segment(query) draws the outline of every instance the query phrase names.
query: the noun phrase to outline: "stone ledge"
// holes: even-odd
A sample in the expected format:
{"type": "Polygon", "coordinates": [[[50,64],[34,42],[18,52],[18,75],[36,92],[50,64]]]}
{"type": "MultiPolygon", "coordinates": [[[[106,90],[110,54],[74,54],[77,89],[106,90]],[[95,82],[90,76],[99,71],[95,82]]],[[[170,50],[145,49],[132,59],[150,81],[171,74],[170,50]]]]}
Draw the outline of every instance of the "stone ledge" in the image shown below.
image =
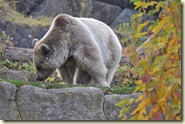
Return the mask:
{"type": "Polygon", "coordinates": [[[1,95],[0,100],[0,119],[3,120],[61,120],[119,120],[118,116],[121,109],[115,106],[115,104],[126,98],[136,98],[141,94],[137,94],[119,95],[120,94],[104,95],[100,89],[92,87],[79,87],[55,89],[44,89],[32,86],[26,85],[23,86],[18,89],[14,85],[7,82],[0,82],[0,91],[1,95]]]}
{"type": "Polygon", "coordinates": [[[0,82],[0,120],[20,120],[20,118],[19,114],[15,100],[16,92],[17,89],[16,86],[7,82],[0,82]]]}

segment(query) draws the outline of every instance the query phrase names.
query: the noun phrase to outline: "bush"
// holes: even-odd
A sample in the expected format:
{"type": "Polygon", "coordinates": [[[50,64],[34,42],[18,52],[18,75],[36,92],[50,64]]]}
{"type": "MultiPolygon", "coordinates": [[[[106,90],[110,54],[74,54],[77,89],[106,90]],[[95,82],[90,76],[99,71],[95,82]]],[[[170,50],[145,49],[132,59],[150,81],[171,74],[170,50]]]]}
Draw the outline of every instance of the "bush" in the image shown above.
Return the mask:
{"type": "MultiPolygon", "coordinates": [[[[135,100],[132,100],[129,102],[130,104],[137,103],[139,104],[137,108],[133,111],[131,117],[126,117],[122,119],[153,120],[181,120],[182,116],[181,100],[181,62],[182,58],[181,53],[181,1],[176,0],[172,0],[158,1],[160,2],[149,0],[145,1],[141,0],[131,0],[135,4],[135,8],[142,12],[136,15],[134,15],[133,19],[141,18],[142,14],[146,14],[150,15],[161,11],[159,15],[159,19],[153,24],[149,27],[147,32],[143,32],[137,29],[136,28],[137,32],[134,37],[137,38],[145,36],[152,33],[150,40],[142,45],[146,48],[144,52],[148,55],[145,58],[135,59],[135,64],[134,69],[139,73],[139,80],[135,83],[138,85],[134,91],[142,91],[142,95],[135,100]],[[145,10],[152,5],[155,9],[148,11],[145,10]],[[146,113],[146,107],[148,106],[152,108],[146,113]]],[[[149,22],[146,22],[138,26],[142,28],[149,22]]],[[[124,115],[126,111],[122,109],[120,115],[124,115]]],[[[120,102],[117,106],[121,106],[124,102],[120,102]]],[[[137,55],[133,51],[132,55],[137,55]]]]}
{"type": "Polygon", "coordinates": [[[8,46],[12,46],[13,45],[11,41],[9,40],[9,36],[5,34],[7,33],[3,32],[5,31],[1,31],[0,34],[0,58],[4,55],[5,47],[8,46]]]}
{"type": "Polygon", "coordinates": [[[0,70],[1,68],[4,69],[21,70],[26,70],[30,72],[36,72],[36,70],[32,62],[26,63],[18,62],[14,62],[10,60],[6,59],[7,60],[0,61],[0,70]]]}

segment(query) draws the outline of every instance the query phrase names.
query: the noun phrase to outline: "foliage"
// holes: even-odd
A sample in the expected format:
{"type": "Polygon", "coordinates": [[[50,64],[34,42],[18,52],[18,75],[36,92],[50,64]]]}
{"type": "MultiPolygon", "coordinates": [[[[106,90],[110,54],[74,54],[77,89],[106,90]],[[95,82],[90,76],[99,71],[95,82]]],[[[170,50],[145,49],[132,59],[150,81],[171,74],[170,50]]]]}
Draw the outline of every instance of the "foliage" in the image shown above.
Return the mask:
{"type": "MultiPolygon", "coordinates": [[[[98,87],[100,86],[93,85],[79,84],[75,85],[71,84],[67,84],[63,82],[36,82],[23,81],[10,79],[3,79],[3,80],[11,83],[17,86],[18,88],[24,85],[29,85],[38,87],[48,89],[64,88],[79,87],[87,87],[91,86],[99,88],[106,94],[129,94],[133,92],[135,88],[135,86],[131,87],[126,86],[124,87],[114,86],[110,87],[112,88],[111,90],[109,89],[98,87]]],[[[0,81],[2,80],[1,78],[0,81]]]]}
{"type": "Polygon", "coordinates": [[[27,63],[15,62],[11,61],[7,59],[5,60],[0,61],[0,69],[3,68],[1,69],[6,69],[21,70],[26,70],[30,72],[35,72],[36,70],[32,62],[27,63]]]}
{"type": "Polygon", "coordinates": [[[123,86],[121,87],[116,85],[111,87],[113,90],[110,92],[113,94],[129,94],[133,93],[133,92],[136,87],[137,86],[123,86]]]}
{"type": "MultiPolygon", "coordinates": [[[[147,120],[181,120],[182,116],[181,100],[181,58],[182,60],[181,53],[181,1],[177,0],[167,0],[158,2],[153,0],[131,0],[135,5],[135,9],[138,9],[141,13],[134,15],[133,19],[137,20],[137,18],[141,18],[143,14],[147,14],[151,15],[155,13],[160,12],[159,17],[153,24],[149,26],[148,31],[144,32],[141,30],[148,22],[139,25],[140,28],[137,27],[137,32],[134,37],[137,38],[145,36],[148,34],[152,34],[150,40],[142,45],[145,49],[144,52],[147,56],[143,58],[133,60],[136,62],[134,68],[139,73],[139,80],[135,83],[138,85],[135,90],[135,92],[139,90],[142,91],[142,95],[136,99],[133,103],[138,103],[138,107],[132,112],[132,116],[124,119],[128,119],[147,120]],[[152,108],[148,111],[150,112],[146,112],[146,107],[148,106],[152,108]],[[145,10],[152,6],[155,8],[148,11],[145,10]]],[[[121,114],[123,115],[123,109],[121,114]]],[[[121,103],[117,104],[120,105],[121,103]]],[[[134,55],[134,53],[131,54],[134,55]]]]}
{"type": "Polygon", "coordinates": [[[124,48],[132,46],[138,46],[142,44],[144,40],[145,41],[148,37],[148,36],[139,37],[135,38],[137,37],[133,37],[137,32],[137,30],[136,30],[138,27],[139,26],[142,24],[142,20],[143,19],[139,18],[136,20],[138,21],[130,20],[130,22],[125,22],[121,20],[118,22],[120,22],[117,27],[117,28],[113,30],[120,36],[118,36],[122,45],[123,49],[124,48]]]}
{"type": "Polygon", "coordinates": [[[115,74],[114,75],[114,79],[115,77],[114,81],[114,85],[121,86],[131,86],[129,87],[135,86],[135,81],[139,80],[138,79],[138,75],[134,69],[129,65],[123,65],[119,66],[115,74]]]}
{"type": "Polygon", "coordinates": [[[5,48],[7,46],[12,46],[13,45],[11,41],[9,40],[9,36],[3,31],[1,31],[0,34],[0,58],[3,57],[5,48]]]}
{"type": "MultiPolygon", "coordinates": [[[[127,98],[125,99],[124,99],[120,102],[116,104],[116,106],[122,108],[124,105],[124,108],[120,111],[119,118],[122,118],[124,116],[123,120],[124,120],[128,117],[131,116],[131,115],[127,113],[131,108],[131,103],[133,108],[134,104],[132,103],[134,102],[134,98],[127,98]]],[[[129,118],[132,120],[134,120],[134,118],[129,118]]]]}
{"type": "MultiPolygon", "coordinates": [[[[29,82],[17,80],[9,79],[3,79],[3,81],[6,81],[13,84],[17,87],[19,88],[20,87],[24,85],[29,85],[39,87],[44,87],[44,85],[40,83],[34,82],[29,82]]],[[[1,78],[0,81],[2,80],[1,78]]]]}
{"type": "Polygon", "coordinates": [[[79,17],[86,17],[88,15],[84,15],[83,9],[84,10],[86,8],[87,4],[87,0],[80,0],[79,3],[80,1],[81,10],[79,14],[79,17]]]}

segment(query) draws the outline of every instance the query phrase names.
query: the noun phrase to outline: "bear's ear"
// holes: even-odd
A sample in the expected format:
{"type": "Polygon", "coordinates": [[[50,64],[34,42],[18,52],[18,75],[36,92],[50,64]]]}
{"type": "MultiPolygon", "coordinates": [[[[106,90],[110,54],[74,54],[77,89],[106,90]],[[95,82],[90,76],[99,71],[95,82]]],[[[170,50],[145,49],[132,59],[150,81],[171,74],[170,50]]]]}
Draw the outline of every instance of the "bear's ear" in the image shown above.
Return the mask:
{"type": "Polygon", "coordinates": [[[39,43],[39,40],[35,38],[34,40],[33,38],[32,45],[35,46],[38,41],[39,43]]]}
{"type": "Polygon", "coordinates": [[[46,44],[42,44],[40,48],[41,52],[44,56],[47,56],[49,54],[50,50],[46,44]]]}

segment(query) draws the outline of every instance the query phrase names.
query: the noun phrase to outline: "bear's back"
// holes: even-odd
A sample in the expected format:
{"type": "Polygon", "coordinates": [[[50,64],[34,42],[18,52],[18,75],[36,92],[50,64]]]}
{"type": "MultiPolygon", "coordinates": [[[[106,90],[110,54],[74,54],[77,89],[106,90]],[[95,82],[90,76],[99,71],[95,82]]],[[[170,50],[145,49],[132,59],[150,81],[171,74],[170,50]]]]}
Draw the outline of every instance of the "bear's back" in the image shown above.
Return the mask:
{"type": "Polygon", "coordinates": [[[113,61],[114,54],[118,54],[120,52],[116,52],[122,50],[121,45],[117,37],[110,27],[108,26],[104,23],[100,21],[96,20],[92,18],[75,18],[77,19],[83,23],[83,25],[85,25],[88,31],[93,37],[95,41],[99,47],[102,53],[102,57],[104,58],[104,62],[108,65],[110,61],[113,61]],[[113,55],[112,57],[109,55],[113,55]]]}
{"type": "Polygon", "coordinates": [[[112,35],[112,32],[110,28],[105,24],[104,23],[99,21],[92,18],[79,18],[79,20],[85,24],[90,32],[93,36],[97,42],[107,42],[110,35],[111,33],[112,35]]]}

